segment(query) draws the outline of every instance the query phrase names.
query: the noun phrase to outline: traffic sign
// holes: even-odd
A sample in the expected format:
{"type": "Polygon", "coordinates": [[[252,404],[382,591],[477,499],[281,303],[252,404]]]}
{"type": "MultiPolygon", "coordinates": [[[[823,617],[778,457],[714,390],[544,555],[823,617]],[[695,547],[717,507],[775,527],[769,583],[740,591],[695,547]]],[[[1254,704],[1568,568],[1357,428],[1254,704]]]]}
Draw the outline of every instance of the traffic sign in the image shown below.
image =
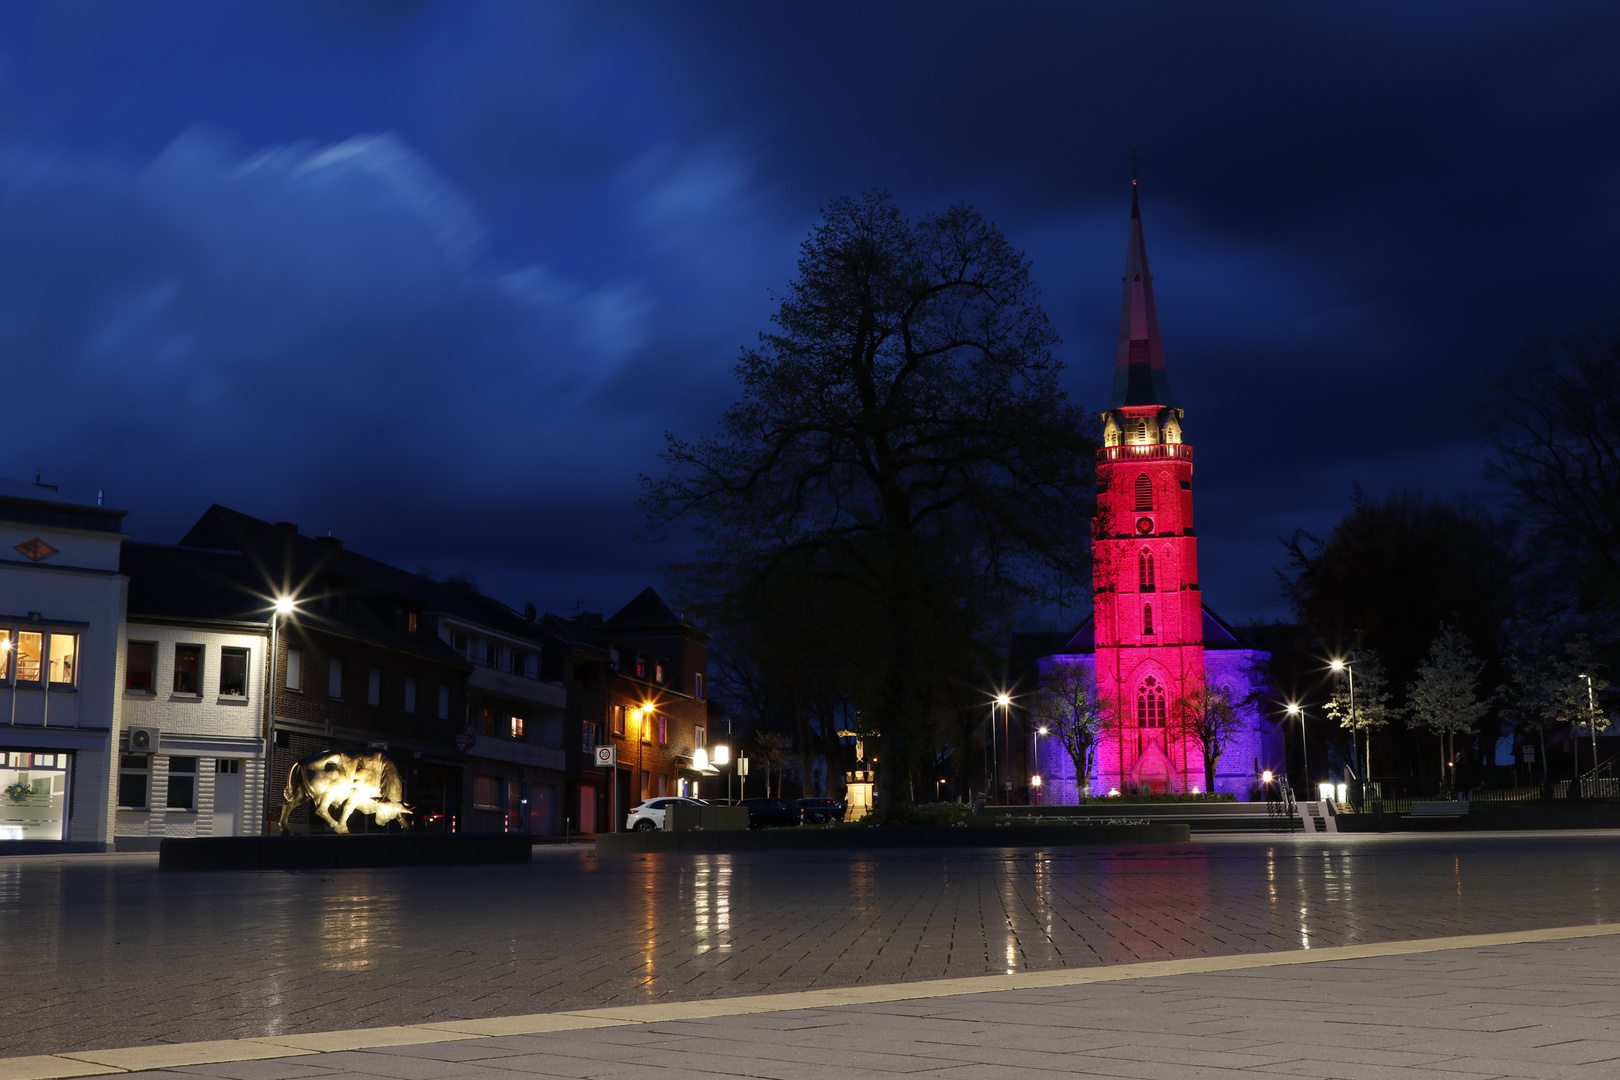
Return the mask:
{"type": "Polygon", "coordinates": [[[456,744],[462,752],[468,751],[475,743],[477,738],[476,734],[471,728],[467,728],[458,733],[456,737],[456,744]]]}
{"type": "Polygon", "coordinates": [[[595,763],[598,768],[613,768],[616,764],[616,747],[612,745],[600,745],[595,747],[595,763]]]}

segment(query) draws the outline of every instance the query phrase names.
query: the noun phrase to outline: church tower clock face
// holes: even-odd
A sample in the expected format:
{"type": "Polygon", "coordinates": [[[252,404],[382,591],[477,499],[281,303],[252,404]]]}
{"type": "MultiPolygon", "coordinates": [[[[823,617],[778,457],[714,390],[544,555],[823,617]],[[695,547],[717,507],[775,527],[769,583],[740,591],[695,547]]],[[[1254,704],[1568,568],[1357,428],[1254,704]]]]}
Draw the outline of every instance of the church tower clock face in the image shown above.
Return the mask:
{"type": "Polygon", "coordinates": [[[1152,533],[1154,527],[1152,519],[1145,517],[1140,517],[1136,523],[1136,531],[1140,534],[1147,535],[1152,533]]]}

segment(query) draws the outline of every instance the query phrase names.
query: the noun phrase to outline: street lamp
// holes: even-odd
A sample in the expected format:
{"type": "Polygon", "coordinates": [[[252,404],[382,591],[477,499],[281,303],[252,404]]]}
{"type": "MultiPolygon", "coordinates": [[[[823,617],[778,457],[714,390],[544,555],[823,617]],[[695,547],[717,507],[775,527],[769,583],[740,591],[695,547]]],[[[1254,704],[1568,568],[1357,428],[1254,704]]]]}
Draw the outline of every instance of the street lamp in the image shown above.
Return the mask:
{"type": "MultiPolygon", "coordinates": [[[[1352,738],[1353,746],[1357,722],[1354,686],[1354,669],[1355,653],[1351,652],[1349,660],[1334,659],[1329,666],[1335,672],[1344,672],[1348,674],[1352,738]]],[[[1362,764],[1361,791],[1361,807],[1365,808],[1368,800],[1370,769],[1370,727],[1365,734],[1365,752],[1362,764]]]]}
{"type": "MultiPolygon", "coordinates": [[[[1596,722],[1597,718],[1592,677],[1588,674],[1582,674],[1577,677],[1585,680],[1588,688],[1589,710],[1589,725],[1591,733],[1593,752],[1593,759],[1594,787],[1596,790],[1597,784],[1598,751],[1596,733],[1596,722]]],[[[1575,782],[1578,788],[1580,782],[1578,766],[1577,762],[1575,782]]]]}
{"type": "Polygon", "coordinates": [[[270,829],[270,811],[273,788],[274,712],[275,684],[279,655],[279,626],[281,621],[295,613],[297,605],[291,596],[284,595],[274,598],[270,608],[270,644],[266,667],[266,684],[264,693],[265,711],[263,727],[265,743],[263,769],[264,773],[262,811],[264,815],[263,831],[268,836],[270,829]]]}
{"type": "Polygon", "coordinates": [[[1304,788],[1306,794],[1310,795],[1312,791],[1311,782],[1309,778],[1308,751],[1305,722],[1305,716],[1303,708],[1298,703],[1288,703],[1285,710],[1290,716],[1298,719],[1301,733],[1302,757],[1302,763],[1305,783],[1304,788]]]}
{"type": "Polygon", "coordinates": [[[1031,783],[1035,805],[1039,806],[1038,799],[1039,793],[1042,783],[1042,777],[1038,774],[1031,776],[1031,783]]]}
{"type": "MultiPolygon", "coordinates": [[[[1007,755],[1010,759],[1010,696],[1003,692],[997,695],[994,703],[1002,709],[1002,733],[1007,755]]],[[[1003,776],[1004,805],[1011,805],[1011,787],[1010,760],[1007,767],[1008,771],[1002,775],[998,753],[997,764],[997,772],[1003,776]]],[[[994,740],[994,711],[993,713],[992,736],[994,740]]]]}
{"type": "MultiPolygon", "coordinates": [[[[1041,737],[1049,734],[1049,728],[1044,724],[1037,727],[1033,733],[1033,762],[1034,768],[1040,768],[1039,747],[1039,741],[1041,737]]],[[[1038,775],[1032,778],[1032,784],[1036,790],[1032,794],[1038,798],[1039,790],[1041,781],[1038,775]]]]}

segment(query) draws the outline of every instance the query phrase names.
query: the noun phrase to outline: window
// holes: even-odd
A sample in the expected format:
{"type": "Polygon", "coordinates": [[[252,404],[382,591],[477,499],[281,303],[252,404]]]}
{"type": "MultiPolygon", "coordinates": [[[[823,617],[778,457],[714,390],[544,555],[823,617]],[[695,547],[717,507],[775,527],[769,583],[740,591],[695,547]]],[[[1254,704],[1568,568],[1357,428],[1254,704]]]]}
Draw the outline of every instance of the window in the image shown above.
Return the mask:
{"type": "Polygon", "coordinates": [[[620,662],[620,655],[617,645],[610,645],[608,651],[608,665],[611,672],[615,673],[619,670],[620,662]]]}
{"type": "Polygon", "coordinates": [[[625,736],[625,707],[621,705],[613,705],[610,709],[610,725],[612,734],[621,737],[625,736]]]}
{"type": "Polygon", "coordinates": [[[438,718],[441,720],[450,720],[450,687],[441,685],[439,689],[438,718]]]}
{"type": "Polygon", "coordinates": [[[120,755],[119,764],[118,797],[118,807],[139,809],[147,807],[147,795],[150,766],[150,755],[120,755]]]}
{"type": "Polygon", "coordinates": [[[703,673],[696,673],[694,676],[694,696],[697,701],[705,701],[705,677],[703,673]]]}
{"type": "Polygon", "coordinates": [[[289,690],[299,692],[303,691],[302,678],[302,649],[288,647],[287,651],[285,687],[289,690]]]}
{"type": "Polygon", "coordinates": [[[405,614],[405,628],[407,633],[414,635],[418,633],[419,629],[419,614],[415,611],[407,611],[405,614]]]}
{"type": "Polygon", "coordinates": [[[668,795],[668,783],[669,777],[664,774],[659,774],[656,779],[656,784],[657,794],[661,797],[668,795]]]}
{"type": "Polygon", "coordinates": [[[408,713],[415,713],[417,709],[417,680],[415,676],[407,676],[404,685],[404,710],[408,713]]]}
{"type": "Polygon", "coordinates": [[[655,718],[651,711],[646,709],[634,710],[640,740],[645,743],[651,741],[653,722],[655,718]]]}
{"type": "Polygon", "coordinates": [[[510,670],[515,674],[521,675],[525,674],[527,665],[527,654],[515,649],[510,651],[510,670]]]}
{"type": "Polygon", "coordinates": [[[460,633],[452,633],[451,638],[452,648],[464,655],[469,655],[469,641],[467,635],[460,633]]]}
{"type": "Polygon", "coordinates": [[[220,662],[220,680],[219,695],[229,697],[246,697],[249,650],[241,647],[222,647],[220,662]]]}
{"type": "Polygon", "coordinates": [[[500,788],[501,788],[500,778],[491,776],[475,775],[474,780],[474,806],[478,809],[499,811],[500,788]]]}
{"type": "Polygon", "coordinates": [[[339,658],[334,658],[329,661],[328,697],[334,699],[341,699],[343,695],[343,660],[339,658]]]}
{"type": "Polygon", "coordinates": [[[1143,548],[1139,555],[1139,592],[1155,592],[1154,557],[1149,549],[1143,548]]]}
{"type": "Polygon", "coordinates": [[[1143,682],[1139,690],[1137,701],[1137,719],[1139,728],[1164,728],[1166,724],[1166,696],[1164,688],[1154,676],[1148,676],[1143,682]]]}
{"type": "Polygon", "coordinates": [[[587,753],[592,752],[598,743],[600,726],[594,722],[586,721],[581,724],[581,750],[587,753]]]}
{"type": "Polygon", "coordinates": [[[49,680],[52,684],[60,686],[73,686],[76,682],[77,634],[52,632],[49,636],[50,643],[49,660],[49,680]]]}
{"type": "Polygon", "coordinates": [[[1145,474],[1140,474],[1135,481],[1135,511],[1153,511],[1153,495],[1151,479],[1145,474]]]}
{"type": "Polygon", "coordinates": [[[520,740],[524,739],[525,724],[525,720],[523,716],[514,715],[510,717],[510,734],[513,739],[520,740]]]}
{"type": "Polygon", "coordinates": [[[654,666],[654,680],[661,684],[665,681],[665,663],[660,659],[655,661],[654,666]]]}
{"type": "Polygon", "coordinates": [[[190,810],[195,808],[196,785],[198,760],[196,757],[169,757],[166,807],[170,809],[190,810]]]}
{"type": "Polygon", "coordinates": [[[702,748],[706,747],[706,729],[700,726],[694,728],[694,748],[702,748]]]}
{"type": "Polygon", "coordinates": [[[220,758],[215,761],[216,766],[215,770],[216,774],[239,774],[241,770],[242,759],[228,759],[220,758]]]}
{"type": "Polygon", "coordinates": [[[648,771],[644,770],[640,772],[640,800],[645,801],[651,797],[650,774],[648,771]]]}
{"type": "Polygon", "coordinates": [[[173,684],[173,693],[185,695],[201,695],[203,647],[199,645],[176,644],[175,649],[173,684]]]}
{"type": "Polygon", "coordinates": [[[647,661],[644,654],[637,653],[635,658],[634,667],[634,674],[636,678],[645,679],[647,670],[647,661]]]}
{"type": "Polygon", "coordinates": [[[40,682],[44,646],[44,634],[37,632],[21,631],[18,635],[16,654],[16,679],[20,682],[40,682]]]}
{"type": "Polygon", "coordinates": [[[494,711],[492,707],[484,706],[482,713],[482,718],[483,722],[482,731],[484,735],[493,735],[495,730],[495,722],[494,711]]]}
{"type": "Polygon", "coordinates": [[[669,740],[668,737],[668,718],[661,715],[656,717],[656,722],[657,740],[660,745],[667,745],[669,740]]]}
{"type": "Polygon", "coordinates": [[[370,667],[368,675],[367,704],[373,706],[380,706],[382,671],[377,667],[370,667]]]}
{"type": "Polygon", "coordinates": [[[1144,636],[1154,636],[1153,617],[1153,613],[1151,604],[1145,604],[1143,608],[1143,627],[1142,632],[1144,636]]]}
{"type": "Polygon", "coordinates": [[[1140,443],[1146,443],[1148,440],[1148,423],[1146,419],[1140,419],[1137,423],[1137,436],[1136,441],[1140,443]]]}
{"type": "Polygon", "coordinates": [[[153,693],[155,688],[156,643],[131,641],[127,643],[125,687],[126,691],[153,693]]]}

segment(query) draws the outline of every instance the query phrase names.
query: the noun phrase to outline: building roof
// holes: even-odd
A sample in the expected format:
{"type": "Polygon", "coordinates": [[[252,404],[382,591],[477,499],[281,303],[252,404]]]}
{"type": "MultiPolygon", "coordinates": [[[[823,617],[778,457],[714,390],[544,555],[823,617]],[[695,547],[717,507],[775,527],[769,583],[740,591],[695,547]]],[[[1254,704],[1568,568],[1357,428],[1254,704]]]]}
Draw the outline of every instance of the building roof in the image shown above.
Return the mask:
{"type": "Polygon", "coordinates": [[[120,572],[129,578],[128,615],[132,618],[170,619],[267,625],[270,615],[270,600],[254,587],[246,556],[238,551],[223,551],[130,541],[121,545],[120,572]]]}
{"type": "Polygon", "coordinates": [[[604,627],[619,629],[649,627],[674,627],[680,625],[680,619],[653,587],[649,586],[613,615],[602,622],[604,627]]]}
{"type": "Polygon", "coordinates": [[[31,483],[13,478],[0,478],[0,519],[11,523],[115,533],[120,533],[127,511],[113,509],[61,495],[56,486],[35,482],[31,483]]]}
{"type": "Polygon", "coordinates": [[[380,610],[389,600],[419,608],[422,613],[454,618],[514,638],[563,645],[567,640],[547,623],[532,621],[467,583],[438,581],[345,549],[339,539],[303,537],[293,523],[271,523],[215,504],[198,521],[182,540],[184,546],[241,552],[246,558],[251,578],[269,593],[301,597],[300,617],[335,632],[361,633],[379,642],[464,665],[466,660],[436,637],[409,634],[395,624],[392,610],[380,610]],[[343,582],[366,600],[351,613],[340,615],[324,612],[310,602],[328,581],[343,582]]]}
{"type": "Polygon", "coordinates": [[[1114,385],[1104,411],[1130,406],[1157,406],[1181,410],[1168,383],[1141,221],[1136,184],[1133,178],[1131,217],[1114,385]]]}

